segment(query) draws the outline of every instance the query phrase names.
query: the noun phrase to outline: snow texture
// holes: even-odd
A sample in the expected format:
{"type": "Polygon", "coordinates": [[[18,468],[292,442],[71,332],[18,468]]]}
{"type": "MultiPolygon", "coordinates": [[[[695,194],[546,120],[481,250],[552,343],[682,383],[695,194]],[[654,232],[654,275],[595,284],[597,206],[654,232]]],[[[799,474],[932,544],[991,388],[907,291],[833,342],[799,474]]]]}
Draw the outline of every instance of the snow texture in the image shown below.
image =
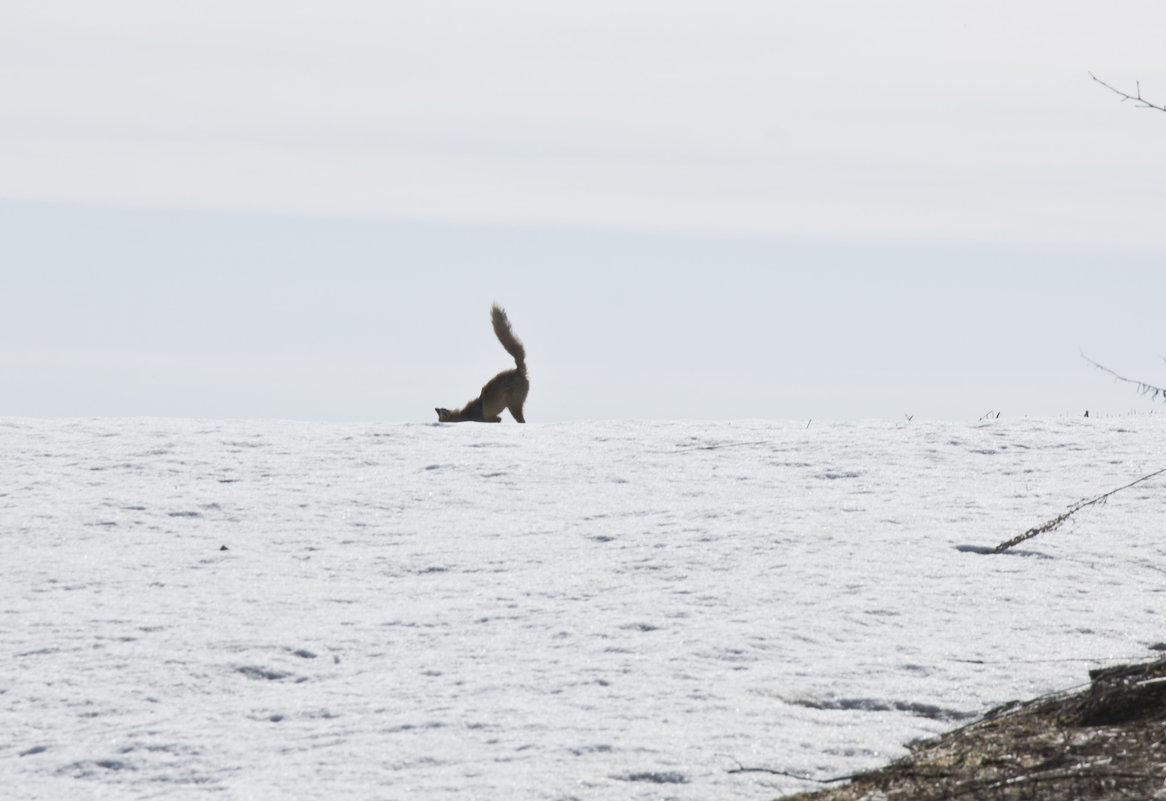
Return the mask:
{"type": "Polygon", "coordinates": [[[976,554],[1051,518],[1071,505],[1166,466],[1166,419],[1143,417],[972,422],[590,422],[516,425],[338,424],[150,419],[0,420],[0,666],[0,777],[6,798],[685,799],[760,799],[813,786],[795,779],[729,771],[741,763],[825,778],[880,765],[905,753],[903,743],[942,731],[1003,702],[1081,683],[1087,668],[1146,658],[1166,636],[1166,476],[1146,481],[1001,555],[976,554]]]}

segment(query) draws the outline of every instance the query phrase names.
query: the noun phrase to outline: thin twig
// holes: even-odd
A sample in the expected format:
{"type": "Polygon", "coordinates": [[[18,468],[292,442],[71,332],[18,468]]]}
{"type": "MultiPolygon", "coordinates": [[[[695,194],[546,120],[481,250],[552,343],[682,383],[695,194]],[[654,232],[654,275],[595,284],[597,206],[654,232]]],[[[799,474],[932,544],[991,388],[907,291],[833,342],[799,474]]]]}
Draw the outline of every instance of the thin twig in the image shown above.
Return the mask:
{"type": "Polygon", "coordinates": [[[1096,82],[1118,95],[1122,98],[1122,102],[1131,101],[1135,102],[1139,108],[1147,108],[1166,112],[1166,105],[1160,105],[1151,102],[1142,97],[1140,90],[1140,82],[1136,82],[1136,94],[1131,95],[1112,86],[1101,80],[1091,73],[1089,73],[1091,78],[1096,82]]]}
{"type": "Polygon", "coordinates": [[[678,451],[707,450],[714,450],[726,448],[752,446],[769,444],[765,439],[758,441],[749,441],[722,443],[710,445],[692,445],[684,446],[678,445],[675,450],[678,451]]]}
{"type": "Polygon", "coordinates": [[[732,757],[728,757],[737,763],[737,767],[726,771],[730,774],[749,773],[763,773],[791,778],[803,781],[824,784],[834,783],[851,780],[862,774],[852,774],[826,779],[820,779],[801,774],[764,767],[747,767],[732,757]]]}
{"type": "Polygon", "coordinates": [[[1081,356],[1088,362],[1096,368],[1111,375],[1117,380],[1135,385],[1138,389],[1139,393],[1143,395],[1149,395],[1152,400],[1156,401],[1160,396],[1166,401],[1166,389],[1134,379],[1127,378],[1104,366],[1094,361],[1081,352],[1081,356]]]}
{"type": "Polygon", "coordinates": [[[1112,495],[1166,472],[1166,467],[1141,477],[1127,484],[1090,499],[1081,501],[1073,505],[1065,512],[1037,527],[1032,528],[1020,535],[1000,544],[986,553],[993,554],[999,553],[1039,534],[1056,529],[1067,519],[1081,509],[1093,505],[1104,502],[1112,495]]]}

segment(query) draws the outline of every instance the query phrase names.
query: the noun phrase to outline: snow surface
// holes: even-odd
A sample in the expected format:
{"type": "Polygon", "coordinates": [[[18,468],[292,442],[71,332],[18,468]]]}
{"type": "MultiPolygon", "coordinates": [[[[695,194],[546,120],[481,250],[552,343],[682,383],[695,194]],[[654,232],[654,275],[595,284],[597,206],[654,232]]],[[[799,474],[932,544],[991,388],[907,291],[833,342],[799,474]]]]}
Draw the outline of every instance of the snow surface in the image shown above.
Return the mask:
{"type": "Polygon", "coordinates": [[[914,738],[935,734],[1002,702],[1081,684],[1089,667],[1149,657],[1166,635],[1166,475],[1130,488],[1003,555],[981,555],[960,546],[994,546],[1086,499],[1166,466],[1166,418],[987,420],[979,422],[585,422],[541,425],[313,424],[261,421],[0,419],[0,528],[4,579],[0,589],[0,777],[4,798],[760,799],[813,786],[795,779],[729,771],[741,764],[829,777],[883,764],[914,738]]]}

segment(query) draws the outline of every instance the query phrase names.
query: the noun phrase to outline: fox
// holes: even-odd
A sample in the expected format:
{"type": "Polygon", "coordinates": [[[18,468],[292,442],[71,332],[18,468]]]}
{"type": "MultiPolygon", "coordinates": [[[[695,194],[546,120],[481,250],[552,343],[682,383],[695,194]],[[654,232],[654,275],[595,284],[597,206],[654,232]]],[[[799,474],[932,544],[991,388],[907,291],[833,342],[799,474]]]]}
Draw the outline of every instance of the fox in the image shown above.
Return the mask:
{"type": "Polygon", "coordinates": [[[439,422],[458,422],[467,421],[500,423],[502,410],[507,408],[518,423],[525,423],[523,408],[529,389],[524,346],[513,332],[507,314],[498,304],[494,303],[491,309],[492,326],[499,341],[507,352],[515,359],[516,367],[499,373],[483,386],[478,397],[470,401],[460,409],[454,410],[439,407],[435,408],[439,422]]]}

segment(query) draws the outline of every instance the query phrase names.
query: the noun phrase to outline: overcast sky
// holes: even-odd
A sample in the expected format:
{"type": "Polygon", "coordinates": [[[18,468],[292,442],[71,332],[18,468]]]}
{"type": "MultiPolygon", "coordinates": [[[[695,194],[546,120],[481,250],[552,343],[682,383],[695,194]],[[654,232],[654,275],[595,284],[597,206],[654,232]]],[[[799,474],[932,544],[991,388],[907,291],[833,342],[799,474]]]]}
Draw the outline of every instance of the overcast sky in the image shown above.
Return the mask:
{"type": "Polygon", "coordinates": [[[1166,3],[1148,2],[593,2],[574,4],[515,2],[70,2],[8,0],[0,45],[0,415],[161,415],[429,421],[433,406],[463,404],[508,360],[489,332],[489,302],[501,301],[528,347],[532,378],[529,421],[624,417],[977,417],[1150,411],[1155,406],[1086,365],[1079,351],[1135,377],[1166,383],[1162,322],[1166,275],[1166,113],[1125,105],[1088,75],[1166,103],[1166,3]]]}

